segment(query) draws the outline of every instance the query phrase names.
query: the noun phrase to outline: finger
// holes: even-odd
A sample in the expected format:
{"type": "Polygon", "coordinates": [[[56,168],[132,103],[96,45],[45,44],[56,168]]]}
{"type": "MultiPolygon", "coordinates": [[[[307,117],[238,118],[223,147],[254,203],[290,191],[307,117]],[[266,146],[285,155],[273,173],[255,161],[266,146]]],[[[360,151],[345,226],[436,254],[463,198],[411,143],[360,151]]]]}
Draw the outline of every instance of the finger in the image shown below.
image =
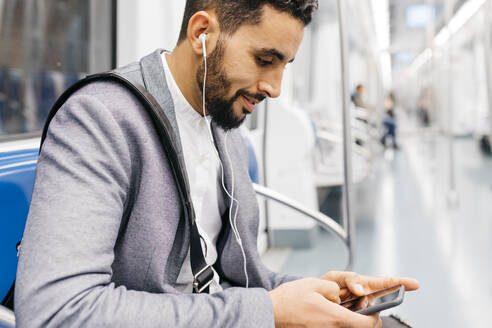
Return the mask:
{"type": "Polygon", "coordinates": [[[341,288],[347,288],[347,282],[353,279],[358,276],[358,274],[354,272],[347,272],[333,271],[326,274],[322,277],[322,279],[331,281],[336,282],[339,286],[341,288]]]}
{"type": "Polygon", "coordinates": [[[404,277],[406,278],[397,278],[401,281],[399,283],[405,286],[405,290],[408,291],[414,291],[419,289],[420,288],[420,284],[419,283],[416,279],[410,278],[404,277]]]}
{"type": "Polygon", "coordinates": [[[378,328],[382,328],[382,320],[379,315],[378,313],[377,315],[377,323],[375,327],[378,328]]]}
{"type": "Polygon", "coordinates": [[[330,271],[322,277],[321,278],[321,279],[334,281],[341,280],[343,279],[341,279],[344,275],[352,273],[352,272],[334,271],[330,271]]]}
{"type": "Polygon", "coordinates": [[[344,300],[348,299],[354,296],[349,289],[345,288],[341,288],[340,293],[340,297],[343,301],[344,300]]]}
{"type": "Polygon", "coordinates": [[[363,297],[359,300],[358,305],[358,309],[366,309],[369,305],[369,301],[368,297],[363,297]]]}
{"type": "Polygon", "coordinates": [[[351,274],[345,278],[345,284],[350,292],[356,296],[366,296],[369,292],[365,289],[363,285],[363,281],[362,277],[357,274],[351,274]]]}
{"type": "Polygon", "coordinates": [[[361,282],[371,291],[376,291],[400,285],[404,285],[406,291],[411,291],[416,290],[420,287],[418,281],[412,278],[396,278],[392,277],[384,278],[361,277],[361,282]]]}
{"type": "Polygon", "coordinates": [[[377,314],[373,314],[375,315],[368,316],[371,320],[369,324],[370,324],[370,327],[375,328],[382,328],[382,319],[380,317],[379,313],[377,314]]]}
{"type": "Polygon", "coordinates": [[[332,281],[337,283],[342,290],[346,288],[355,296],[363,296],[367,295],[364,288],[360,282],[360,277],[357,273],[353,272],[344,272],[334,271],[328,273],[321,278],[332,281]]]}
{"type": "Polygon", "coordinates": [[[322,280],[323,279],[313,279],[312,283],[313,285],[313,290],[332,302],[339,304],[341,303],[340,296],[340,290],[339,286],[335,282],[322,280]]]}

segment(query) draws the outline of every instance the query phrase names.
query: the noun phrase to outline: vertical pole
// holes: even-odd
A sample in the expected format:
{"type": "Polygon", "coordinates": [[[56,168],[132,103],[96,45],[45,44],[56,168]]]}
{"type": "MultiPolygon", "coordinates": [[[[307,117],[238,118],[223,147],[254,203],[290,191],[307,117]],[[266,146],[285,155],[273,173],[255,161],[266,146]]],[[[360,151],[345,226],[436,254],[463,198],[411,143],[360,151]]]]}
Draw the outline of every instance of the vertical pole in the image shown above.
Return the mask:
{"type": "MultiPolygon", "coordinates": [[[[448,135],[449,157],[449,161],[450,165],[449,170],[449,183],[448,202],[450,206],[455,206],[458,201],[458,197],[456,187],[455,164],[455,149],[453,129],[454,113],[453,98],[454,94],[453,69],[454,69],[453,58],[453,42],[454,36],[450,34],[448,45],[448,95],[447,99],[448,119],[448,135]]],[[[448,2],[446,10],[446,26],[449,26],[453,13],[453,4],[448,2]]]]}
{"type": "MultiPolygon", "coordinates": [[[[5,113],[3,114],[5,118],[11,110],[9,107],[11,101],[9,98],[11,95],[11,82],[8,73],[13,66],[14,68],[14,63],[11,62],[13,57],[12,52],[12,41],[13,37],[12,26],[14,23],[15,10],[18,3],[9,1],[4,5],[6,6],[5,11],[3,14],[3,18],[5,18],[5,23],[2,22],[4,29],[2,32],[4,36],[0,41],[2,43],[2,47],[0,47],[0,59],[3,59],[1,63],[4,69],[3,84],[4,96],[2,97],[4,102],[4,109],[5,113]]],[[[8,126],[5,126],[5,132],[8,126]]]]}
{"type": "MultiPolygon", "coordinates": [[[[427,110],[429,125],[431,128],[439,121],[439,117],[438,110],[439,112],[438,99],[438,82],[439,78],[438,69],[438,65],[436,57],[437,49],[434,43],[434,40],[436,36],[436,16],[428,23],[428,46],[432,51],[432,55],[430,64],[431,68],[429,87],[425,90],[426,94],[424,96],[428,106],[427,110]]],[[[436,156],[435,137],[430,134],[424,139],[430,141],[430,145],[429,158],[431,165],[434,165],[437,159],[436,156]]],[[[428,5],[436,10],[438,0],[428,0],[428,5]]]]}
{"type": "Polygon", "coordinates": [[[492,135],[492,61],[490,57],[492,53],[491,52],[491,44],[492,40],[491,35],[492,22],[491,15],[492,6],[490,1],[487,1],[485,6],[484,29],[484,45],[486,76],[488,106],[489,112],[489,117],[490,131],[489,135],[492,135]]]}
{"type": "Polygon", "coordinates": [[[1,24],[3,16],[4,4],[5,6],[4,0],[0,0],[0,34],[1,36],[2,26],[2,22],[1,24]]]}
{"type": "Polygon", "coordinates": [[[309,96],[308,102],[312,102],[314,97],[314,86],[316,79],[315,80],[316,74],[316,67],[317,55],[316,51],[317,47],[318,33],[319,26],[317,17],[315,17],[311,25],[310,49],[310,53],[309,76],[309,93],[308,98],[309,96]]]}
{"type": "MultiPolygon", "coordinates": [[[[268,128],[268,104],[269,106],[268,99],[265,103],[264,113],[263,128],[262,152],[263,180],[263,185],[268,188],[268,183],[267,160],[267,156],[268,134],[267,136],[268,128]]],[[[269,211],[269,203],[267,198],[264,199],[265,219],[266,225],[265,232],[267,235],[267,249],[272,248],[274,244],[273,234],[270,228],[269,211]]]]}
{"type": "Polygon", "coordinates": [[[347,265],[347,269],[352,269],[354,258],[354,245],[352,219],[352,212],[351,208],[352,200],[352,147],[351,124],[350,94],[349,87],[349,76],[348,49],[348,36],[345,27],[346,18],[345,13],[345,7],[346,1],[342,0],[337,0],[338,17],[339,25],[341,60],[343,107],[343,135],[344,143],[343,147],[344,153],[344,174],[345,182],[343,190],[344,191],[343,204],[343,218],[344,226],[347,232],[347,243],[349,255],[347,265]]]}
{"type": "MultiPolygon", "coordinates": [[[[88,0],[86,2],[89,15],[89,41],[88,64],[87,74],[92,74],[109,69],[107,67],[116,68],[116,62],[115,49],[117,32],[116,23],[117,10],[116,1],[110,1],[88,0]],[[101,59],[100,49],[104,49],[104,55],[101,59]]],[[[70,68],[70,70],[76,70],[75,66],[70,68]]]]}
{"type": "MultiPolygon", "coordinates": [[[[436,50],[434,45],[434,41],[436,34],[436,17],[427,23],[427,42],[428,48],[432,50],[432,55],[430,65],[431,65],[430,80],[425,92],[428,93],[423,96],[427,97],[428,105],[428,115],[432,120],[433,113],[435,116],[437,106],[436,103],[436,73],[437,69],[436,64],[436,50]]],[[[427,5],[432,8],[436,8],[437,6],[436,0],[427,0],[427,5]]]]}
{"type": "Polygon", "coordinates": [[[112,0],[111,11],[111,65],[112,69],[118,68],[117,67],[118,63],[117,62],[117,36],[118,30],[117,26],[118,18],[118,0],[112,0]]]}
{"type": "Polygon", "coordinates": [[[41,44],[45,44],[42,35],[42,29],[39,23],[40,19],[38,4],[32,1],[24,1],[23,29],[22,38],[23,43],[22,78],[22,91],[19,101],[21,106],[20,110],[23,116],[22,129],[30,132],[38,129],[37,107],[33,98],[33,74],[39,70],[40,62],[39,56],[34,57],[32,54],[36,53],[39,49],[41,44]]]}

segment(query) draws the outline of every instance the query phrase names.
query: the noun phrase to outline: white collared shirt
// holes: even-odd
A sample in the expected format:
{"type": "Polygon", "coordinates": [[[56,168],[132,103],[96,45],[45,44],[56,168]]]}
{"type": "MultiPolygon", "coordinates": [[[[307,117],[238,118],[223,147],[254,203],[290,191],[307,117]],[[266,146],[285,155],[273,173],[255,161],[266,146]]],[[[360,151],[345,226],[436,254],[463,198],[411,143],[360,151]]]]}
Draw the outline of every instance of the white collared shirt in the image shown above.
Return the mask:
{"type": "MultiPolygon", "coordinates": [[[[222,226],[221,215],[226,210],[221,183],[221,167],[214,148],[207,125],[208,123],[199,113],[195,111],[185,98],[176,83],[167,63],[166,52],[162,52],[162,59],[168,85],[174,104],[186,168],[188,175],[192,200],[196,216],[198,230],[206,245],[206,254],[205,259],[208,265],[213,265],[216,261],[218,256],[216,246],[217,240],[222,226]]],[[[191,293],[193,280],[189,251],[176,283],[176,289],[182,292],[191,293]]],[[[215,273],[214,280],[210,287],[210,294],[222,290],[217,273],[215,273]]]]}

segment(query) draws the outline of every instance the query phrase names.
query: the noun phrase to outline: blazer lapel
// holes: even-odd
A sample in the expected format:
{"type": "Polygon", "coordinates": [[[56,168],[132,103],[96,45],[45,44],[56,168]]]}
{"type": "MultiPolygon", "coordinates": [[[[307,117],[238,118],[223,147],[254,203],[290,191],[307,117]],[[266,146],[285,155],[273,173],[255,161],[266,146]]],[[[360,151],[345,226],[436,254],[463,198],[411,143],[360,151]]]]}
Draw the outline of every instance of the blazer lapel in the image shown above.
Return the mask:
{"type": "MultiPolygon", "coordinates": [[[[222,163],[224,171],[224,181],[226,189],[230,194],[232,191],[232,177],[231,173],[232,163],[230,162],[226,151],[226,134],[223,129],[219,128],[213,121],[211,125],[216,147],[218,151],[220,159],[222,163]]],[[[229,207],[232,205],[229,197],[225,194],[226,203],[229,207]]],[[[227,149],[229,149],[229,154],[231,154],[230,144],[228,144],[227,149]]]]}
{"type": "MultiPolygon", "coordinates": [[[[184,163],[182,148],[173,100],[169,89],[167,83],[161,55],[164,50],[158,49],[153,53],[143,58],[140,62],[141,70],[145,87],[155,98],[163,110],[169,121],[173,129],[172,133],[176,142],[177,150],[181,158],[181,162],[184,163]]],[[[178,227],[172,249],[166,265],[167,269],[167,279],[172,285],[176,282],[185,259],[188,253],[190,242],[189,236],[190,234],[190,223],[180,217],[178,227]]],[[[186,177],[186,169],[183,167],[184,172],[186,177]]]]}
{"type": "Polygon", "coordinates": [[[163,51],[161,48],[151,54],[143,58],[140,63],[145,87],[156,99],[164,111],[172,126],[175,134],[179,138],[179,130],[177,122],[173,100],[167,83],[161,55],[163,51]]]}

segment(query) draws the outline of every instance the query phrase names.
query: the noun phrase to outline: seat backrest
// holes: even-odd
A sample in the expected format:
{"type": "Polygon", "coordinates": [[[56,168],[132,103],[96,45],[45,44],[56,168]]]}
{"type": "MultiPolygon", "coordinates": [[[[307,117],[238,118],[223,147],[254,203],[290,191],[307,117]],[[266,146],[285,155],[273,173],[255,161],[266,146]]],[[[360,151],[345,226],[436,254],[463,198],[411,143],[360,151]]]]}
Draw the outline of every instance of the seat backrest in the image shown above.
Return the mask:
{"type": "Polygon", "coordinates": [[[248,136],[244,133],[242,133],[248,154],[248,169],[251,181],[254,183],[259,183],[259,170],[258,161],[255,152],[254,148],[251,141],[248,136]]]}
{"type": "Polygon", "coordinates": [[[16,244],[21,240],[23,234],[34,184],[35,171],[38,155],[38,149],[32,149],[2,152],[0,143],[0,300],[4,298],[16,276],[17,260],[16,244]]]}

